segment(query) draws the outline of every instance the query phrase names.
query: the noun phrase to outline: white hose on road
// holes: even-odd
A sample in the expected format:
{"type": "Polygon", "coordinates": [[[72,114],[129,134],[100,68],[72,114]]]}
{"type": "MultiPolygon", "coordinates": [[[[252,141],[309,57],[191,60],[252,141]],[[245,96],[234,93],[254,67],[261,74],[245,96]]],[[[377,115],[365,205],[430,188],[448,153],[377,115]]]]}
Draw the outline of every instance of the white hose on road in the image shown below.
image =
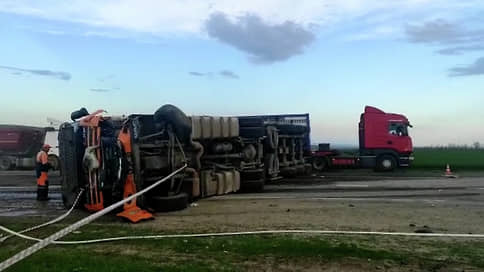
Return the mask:
{"type": "MultiPolygon", "coordinates": [[[[231,232],[211,233],[185,234],[146,235],[142,236],[123,236],[89,240],[67,241],[53,241],[52,244],[67,245],[89,244],[105,242],[110,242],[126,240],[155,239],[178,238],[193,238],[206,237],[229,236],[259,235],[268,234],[303,234],[344,235],[364,235],[387,236],[422,237],[431,237],[464,238],[484,238],[484,234],[433,233],[420,233],[398,232],[385,232],[363,231],[349,231],[327,230],[261,230],[259,231],[231,232]]],[[[21,234],[4,227],[0,225],[0,230],[4,231],[24,239],[35,241],[42,241],[41,239],[21,234]]]]}
{"type": "MultiPolygon", "coordinates": [[[[28,228],[18,232],[16,233],[20,234],[28,232],[53,224],[62,220],[68,216],[75,208],[77,204],[80,197],[84,191],[84,190],[85,189],[81,188],[72,206],[67,212],[60,216],[52,220],[42,224],[28,228]]],[[[2,243],[13,236],[17,235],[10,232],[11,234],[7,236],[0,238],[0,243],[2,243]]],[[[4,227],[0,226],[1,230],[2,229],[4,227]]]]}
{"type": "Polygon", "coordinates": [[[32,246],[20,252],[6,260],[0,263],[0,271],[4,270],[34,253],[75,230],[112,211],[139,196],[151,190],[180,172],[184,170],[187,166],[187,163],[183,166],[162,179],[156,182],[140,191],[93,214],[59,231],[44,239],[39,241],[32,246]]]}

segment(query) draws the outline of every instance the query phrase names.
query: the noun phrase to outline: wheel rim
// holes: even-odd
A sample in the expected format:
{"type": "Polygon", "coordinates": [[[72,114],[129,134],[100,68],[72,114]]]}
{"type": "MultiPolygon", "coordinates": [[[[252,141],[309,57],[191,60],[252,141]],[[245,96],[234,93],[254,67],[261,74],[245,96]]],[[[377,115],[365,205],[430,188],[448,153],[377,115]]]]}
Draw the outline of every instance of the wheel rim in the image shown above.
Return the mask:
{"type": "Polygon", "coordinates": [[[323,170],[325,168],[325,164],[324,160],[320,159],[318,159],[314,161],[313,164],[314,169],[319,170],[323,170]]]}
{"type": "Polygon", "coordinates": [[[4,158],[2,159],[0,159],[0,169],[4,170],[8,170],[9,169],[11,165],[9,160],[4,158]]]}
{"type": "Polygon", "coordinates": [[[388,159],[386,159],[382,161],[382,166],[387,169],[390,168],[391,168],[392,164],[392,162],[388,159]]]}

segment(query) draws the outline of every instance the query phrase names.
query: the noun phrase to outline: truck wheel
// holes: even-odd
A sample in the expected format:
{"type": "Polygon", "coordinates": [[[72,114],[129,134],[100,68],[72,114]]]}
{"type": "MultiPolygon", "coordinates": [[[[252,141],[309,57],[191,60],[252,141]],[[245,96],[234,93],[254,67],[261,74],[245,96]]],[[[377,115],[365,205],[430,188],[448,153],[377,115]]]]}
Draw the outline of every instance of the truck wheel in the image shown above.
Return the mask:
{"type": "Polygon", "coordinates": [[[321,157],[317,157],[313,159],[312,166],[314,170],[319,171],[323,171],[327,169],[328,165],[326,158],[321,157]]]}
{"type": "Polygon", "coordinates": [[[280,172],[283,177],[292,178],[297,176],[297,171],[296,167],[285,167],[281,169],[280,168],[280,172]]]}
{"type": "Polygon", "coordinates": [[[176,195],[170,196],[153,196],[149,199],[149,203],[150,205],[155,211],[160,212],[164,212],[180,210],[185,209],[188,205],[188,195],[183,192],[176,195]]]}
{"type": "Polygon", "coordinates": [[[181,142],[187,143],[190,141],[192,129],[192,125],[191,121],[184,112],[175,106],[167,104],[158,109],[155,113],[153,117],[155,122],[160,123],[170,123],[173,125],[174,131],[177,136],[181,142]]]}
{"type": "Polygon", "coordinates": [[[85,109],[84,107],[80,109],[71,113],[71,120],[74,121],[77,119],[81,118],[85,116],[89,115],[89,113],[86,108],[85,109]]]}
{"type": "Polygon", "coordinates": [[[240,192],[245,193],[259,193],[264,191],[264,187],[265,183],[264,179],[259,179],[261,180],[246,180],[241,182],[241,187],[240,192]]]}
{"type": "Polygon", "coordinates": [[[312,172],[313,168],[311,164],[307,163],[304,164],[305,172],[304,174],[308,176],[312,174],[312,172]]]}
{"type": "Polygon", "coordinates": [[[301,165],[297,165],[295,166],[296,170],[298,176],[306,174],[305,173],[305,168],[304,164],[299,164],[301,165]]]}
{"type": "Polygon", "coordinates": [[[48,158],[48,162],[51,166],[53,171],[54,169],[55,171],[59,170],[60,162],[59,163],[59,158],[55,155],[49,155],[48,158]]]}
{"type": "Polygon", "coordinates": [[[377,161],[376,170],[381,171],[392,171],[394,170],[396,166],[396,162],[395,158],[391,155],[383,155],[379,157],[378,157],[377,161]]]}
{"type": "Polygon", "coordinates": [[[11,168],[12,164],[11,160],[7,157],[0,157],[0,170],[4,171],[5,170],[9,170],[11,168]]]}
{"type": "Polygon", "coordinates": [[[251,193],[262,192],[264,189],[266,174],[265,170],[260,168],[258,169],[247,170],[242,172],[241,173],[241,179],[240,188],[239,192],[247,193],[251,193]]]}

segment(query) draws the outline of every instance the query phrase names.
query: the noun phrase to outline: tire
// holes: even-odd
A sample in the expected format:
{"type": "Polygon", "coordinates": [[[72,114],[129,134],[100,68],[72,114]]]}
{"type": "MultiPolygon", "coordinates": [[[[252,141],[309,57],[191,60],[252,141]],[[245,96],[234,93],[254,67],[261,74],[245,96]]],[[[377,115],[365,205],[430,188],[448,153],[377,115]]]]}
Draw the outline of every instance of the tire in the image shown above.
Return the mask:
{"type": "Polygon", "coordinates": [[[298,177],[299,176],[305,175],[305,168],[304,164],[300,165],[302,164],[298,165],[295,166],[298,177]]]}
{"type": "Polygon", "coordinates": [[[312,172],[313,168],[311,164],[307,163],[304,164],[305,172],[304,174],[308,176],[312,174],[312,172]]]}
{"type": "Polygon", "coordinates": [[[149,205],[153,209],[158,212],[165,212],[181,210],[187,208],[188,204],[188,195],[183,192],[176,195],[170,196],[153,196],[148,199],[149,205]]]}
{"type": "Polygon", "coordinates": [[[184,112],[175,106],[168,104],[159,108],[154,114],[154,121],[163,124],[168,123],[172,124],[175,133],[181,142],[189,143],[191,138],[192,126],[191,120],[186,116],[184,112]]]}
{"type": "Polygon", "coordinates": [[[241,189],[240,191],[244,193],[260,193],[264,191],[264,188],[265,184],[264,180],[258,180],[256,181],[244,181],[241,185],[241,189]]]}
{"type": "Polygon", "coordinates": [[[296,177],[297,175],[297,171],[296,167],[285,167],[281,169],[280,168],[280,172],[283,177],[288,178],[296,177]]]}
{"type": "Polygon", "coordinates": [[[382,155],[377,158],[377,162],[376,169],[377,171],[381,171],[385,172],[392,171],[396,168],[396,160],[394,156],[390,155],[382,155]]]}
{"type": "Polygon", "coordinates": [[[265,177],[266,177],[264,169],[255,169],[253,170],[252,170],[241,172],[241,182],[240,191],[238,192],[248,193],[261,192],[264,190],[265,182],[265,177]]]}
{"type": "Polygon", "coordinates": [[[313,159],[312,166],[314,170],[319,171],[323,171],[327,169],[328,167],[328,162],[326,158],[322,157],[316,157],[314,158],[313,159]]]}
{"type": "Polygon", "coordinates": [[[53,168],[51,169],[55,171],[59,170],[60,166],[60,162],[58,157],[55,155],[49,155],[48,158],[48,162],[51,166],[53,168]]]}
{"type": "Polygon", "coordinates": [[[6,157],[0,157],[0,170],[4,171],[7,170],[11,169],[12,165],[12,160],[11,162],[10,158],[6,157]]]}
{"type": "Polygon", "coordinates": [[[74,121],[77,119],[81,118],[85,116],[89,115],[89,113],[86,108],[82,108],[78,110],[71,113],[71,120],[74,121]]]}

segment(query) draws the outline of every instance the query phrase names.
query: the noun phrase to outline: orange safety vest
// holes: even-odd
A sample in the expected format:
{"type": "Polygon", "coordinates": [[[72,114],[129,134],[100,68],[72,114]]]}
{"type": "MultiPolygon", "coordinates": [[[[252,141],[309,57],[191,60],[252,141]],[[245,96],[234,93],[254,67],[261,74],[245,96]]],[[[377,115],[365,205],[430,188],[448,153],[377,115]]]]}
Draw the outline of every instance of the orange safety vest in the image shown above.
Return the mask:
{"type": "MultiPolygon", "coordinates": [[[[36,159],[36,160],[38,167],[42,165],[44,165],[48,163],[48,157],[47,152],[43,151],[41,151],[37,154],[36,159]]],[[[48,176],[47,171],[40,171],[40,175],[37,179],[37,185],[40,186],[46,186],[47,180],[48,180],[48,176]]]]}

